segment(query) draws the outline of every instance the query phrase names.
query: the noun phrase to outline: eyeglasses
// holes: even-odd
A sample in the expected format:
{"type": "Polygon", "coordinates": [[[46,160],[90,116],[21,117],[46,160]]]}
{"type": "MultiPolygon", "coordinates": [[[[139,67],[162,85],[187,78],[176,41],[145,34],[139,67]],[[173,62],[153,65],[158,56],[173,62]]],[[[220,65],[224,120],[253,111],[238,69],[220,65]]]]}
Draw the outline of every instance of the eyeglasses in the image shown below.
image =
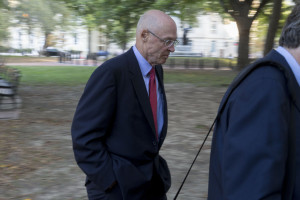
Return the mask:
{"type": "Polygon", "coordinates": [[[174,45],[174,47],[179,43],[178,40],[166,40],[161,38],[149,30],[147,31],[157,38],[163,42],[164,42],[165,46],[169,48],[174,45]]]}

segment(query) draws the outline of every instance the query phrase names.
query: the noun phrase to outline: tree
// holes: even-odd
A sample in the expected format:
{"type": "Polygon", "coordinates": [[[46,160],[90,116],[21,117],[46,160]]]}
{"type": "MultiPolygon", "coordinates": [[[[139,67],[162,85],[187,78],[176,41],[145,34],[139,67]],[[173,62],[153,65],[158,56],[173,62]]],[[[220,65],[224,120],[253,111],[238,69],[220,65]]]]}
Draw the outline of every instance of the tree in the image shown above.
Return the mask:
{"type": "Polygon", "coordinates": [[[196,17],[199,12],[199,8],[198,4],[202,2],[198,0],[117,0],[113,1],[109,0],[105,0],[105,5],[107,5],[110,1],[109,6],[105,11],[104,20],[106,22],[106,27],[110,27],[111,35],[113,41],[118,43],[124,51],[127,47],[127,43],[131,40],[135,33],[135,29],[138,21],[141,14],[150,9],[158,9],[163,11],[173,16],[177,16],[181,21],[187,23],[192,24],[196,21],[196,17]]]}
{"type": "Polygon", "coordinates": [[[146,10],[152,8],[155,2],[150,0],[149,1],[145,0],[115,0],[113,1],[109,0],[105,0],[104,3],[106,7],[101,17],[103,21],[102,24],[107,28],[105,33],[110,33],[110,38],[115,42],[124,50],[126,49],[129,41],[134,37],[135,31],[134,31],[140,15],[146,10]]]}
{"type": "Polygon", "coordinates": [[[281,14],[282,0],[273,0],[273,10],[271,15],[270,16],[269,26],[266,38],[264,50],[264,55],[265,55],[273,48],[274,44],[274,39],[278,29],[280,16],[281,14]]]}
{"type": "Polygon", "coordinates": [[[59,1],[37,0],[18,0],[20,2],[16,8],[16,16],[15,16],[19,23],[27,24],[29,36],[33,28],[38,27],[43,30],[45,36],[45,40],[43,48],[47,48],[51,44],[52,40],[51,39],[51,35],[54,31],[58,29],[63,30],[68,26],[69,22],[69,18],[71,14],[63,2],[59,1]]]}
{"type": "Polygon", "coordinates": [[[1,8],[9,9],[10,5],[9,6],[9,1],[7,0],[1,0],[0,3],[0,8],[3,9],[1,8]]]}
{"type": "Polygon", "coordinates": [[[154,8],[157,9],[164,11],[169,14],[169,15],[178,17],[182,23],[185,23],[189,25],[193,25],[197,20],[197,18],[198,14],[206,8],[207,2],[211,2],[212,1],[196,0],[157,0],[154,5],[154,8]]]}
{"type": "Polygon", "coordinates": [[[9,36],[8,27],[9,29],[10,24],[10,20],[6,20],[9,19],[10,19],[10,14],[8,1],[7,0],[4,0],[0,1],[0,41],[2,41],[6,40],[9,36]]]}
{"type": "MultiPolygon", "coordinates": [[[[282,28],[285,23],[286,20],[292,9],[293,5],[287,3],[281,0],[273,0],[272,5],[272,7],[270,7],[270,13],[272,14],[267,15],[267,21],[265,17],[265,21],[263,22],[268,23],[269,21],[268,28],[268,32],[265,40],[264,55],[265,55],[274,47],[275,39],[279,39],[280,34],[282,28]]],[[[294,0],[294,3],[300,3],[300,1],[298,0],[294,0]]]]}
{"type": "Polygon", "coordinates": [[[201,11],[204,11],[204,9],[210,7],[208,6],[206,7],[208,1],[210,4],[210,1],[196,0],[159,0],[155,3],[154,8],[162,10],[169,14],[169,15],[178,17],[180,19],[181,23],[181,27],[177,27],[181,29],[182,29],[183,33],[182,38],[182,43],[183,45],[187,45],[189,40],[187,36],[190,29],[194,26],[197,21],[197,17],[201,11]]]}
{"type": "Polygon", "coordinates": [[[228,13],[234,19],[237,24],[238,29],[239,33],[238,59],[237,67],[238,69],[242,69],[244,67],[249,64],[249,46],[250,36],[249,38],[251,26],[253,22],[257,17],[262,10],[263,8],[270,0],[260,0],[262,1],[254,0],[220,0],[221,5],[227,14],[228,13]]]}
{"type": "Polygon", "coordinates": [[[7,9],[1,8],[0,9],[0,41],[6,40],[9,36],[8,27],[9,29],[10,24],[9,20],[6,20],[10,18],[9,15],[9,11],[7,9]]]}
{"type": "Polygon", "coordinates": [[[99,29],[104,32],[107,38],[116,43],[124,50],[126,49],[128,43],[134,36],[136,25],[139,19],[139,16],[147,10],[152,9],[159,9],[179,17],[183,21],[191,23],[195,22],[196,16],[199,11],[197,5],[201,2],[196,0],[63,0],[67,2],[69,7],[77,11],[79,15],[83,17],[85,25],[88,25],[88,29],[99,29]]]}
{"type": "Polygon", "coordinates": [[[99,27],[100,22],[101,24],[102,13],[104,9],[105,11],[105,5],[102,0],[63,0],[69,8],[76,12],[76,15],[82,17],[81,24],[87,27],[88,33],[88,54],[92,53],[91,52],[91,34],[92,30],[97,30],[99,27]]]}

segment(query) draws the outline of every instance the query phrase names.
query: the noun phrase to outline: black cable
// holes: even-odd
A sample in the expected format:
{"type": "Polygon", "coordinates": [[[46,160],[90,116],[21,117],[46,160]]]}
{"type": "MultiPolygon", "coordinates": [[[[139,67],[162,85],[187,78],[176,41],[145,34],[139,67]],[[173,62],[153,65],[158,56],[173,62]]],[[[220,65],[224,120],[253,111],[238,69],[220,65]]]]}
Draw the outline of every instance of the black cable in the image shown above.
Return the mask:
{"type": "Polygon", "coordinates": [[[204,146],[204,144],[206,141],[214,125],[217,119],[217,117],[216,117],[206,136],[202,144],[195,157],[185,177],[175,196],[174,199],[175,200],[176,200],[186,180],[194,164],[197,159],[198,156],[201,151],[203,146],[204,146]]]}

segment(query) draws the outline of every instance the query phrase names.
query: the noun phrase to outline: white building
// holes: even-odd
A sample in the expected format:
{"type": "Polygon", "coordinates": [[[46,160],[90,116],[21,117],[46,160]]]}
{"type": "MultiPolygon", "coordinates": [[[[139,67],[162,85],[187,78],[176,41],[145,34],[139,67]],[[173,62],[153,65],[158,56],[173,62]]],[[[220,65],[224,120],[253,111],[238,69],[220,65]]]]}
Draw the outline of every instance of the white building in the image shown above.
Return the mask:
{"type": "MultiPolygon", "coordinates": [[[[223,24],[223,19],[215,13],[204,15],[199,15],[197,18],[197,24],[190,28],[189,25],[182,24],[178,18],[173,17],[177,25],[178,39],[181,43],[176,48],[174,55],[178,54],[189,55],[199,55],[217,57],[236,57],[237,55],[238,32],[235,23],[229,22],[231,23],[223,24]],[[187,33],[188,43],[187,45],[182,45],[184,32],[184,28],[189,28],[187,33]]],[[[54,32],[52,36],[55,41],[55,48],[68,51],[73,50],[82,52],[80,56],[85,57],[88,51],[90,45],[91,52],[96,52],[100,50],[104,51],[107,50],[112,53],[122,52],[123,51],[114,44],[107,45],[107,41],[104,35],[97,31],[91,31],[91,39],[89,40],[87,29],[83,26],[76,26],[72,30],[64,32],[58,31],[54,32]]],[[[43,49],[45,38],[44,34],[40,29],[36,28],[33,30],[31,35],[28,34],[26,27],[20,25],[19,27],[10,27],[11,39],[6,42],[5,46],[17,49],[33,49],[37,52],[43,49]]],[[[134,37],[130,43],[129,41],[128,48],[130,48],[134,43],[134,37]]]]}
{"type": "Polygon", "coordinates": [[[182,24],[178,18],[173,18],[176,22],[178,29],[178,37],[181,43],[183,42],[184,28],[188,29],[187,35],[188,41],[188,45],[178,45],[175,54],[190,54],[188,53],[197,54],[202,54],[203,56],[222,57],[237,57],[238,37],[238,33],[236,24],[232,22],[224,23],[222,18],[217,13],[210,13],[212,14],[200,15],[198,16],[196,25],[192,27],[187,26],[189,25],[182,24]]]}
{"type": "MultiPolygon", "coordinates": [[[[29,35],[26,27],[19,25],[21,26],[11,27],[9,28],[10,34],[10,39],[3,44],[6,46],[15,49],[32,49],[35,54],[39,54],[36,52],[42,51],[44,44],[45,40],[45,36],[43,32],[38,28],[34,28],[29,35]]],[[[88,51],[88,34],[86,29],[76,28],[75,31],[64,32],[58,31],[52,33],[51,36],[55,43],[54,47],[60,50],[65,50],[70,51],[70,50],[86,52],[88,51]]],[[[97,39],[98,37],[96,36],[93,38],[97,39]]],[[[95,52],[96,50],[95,46],[94,48],[95,52]]]]}

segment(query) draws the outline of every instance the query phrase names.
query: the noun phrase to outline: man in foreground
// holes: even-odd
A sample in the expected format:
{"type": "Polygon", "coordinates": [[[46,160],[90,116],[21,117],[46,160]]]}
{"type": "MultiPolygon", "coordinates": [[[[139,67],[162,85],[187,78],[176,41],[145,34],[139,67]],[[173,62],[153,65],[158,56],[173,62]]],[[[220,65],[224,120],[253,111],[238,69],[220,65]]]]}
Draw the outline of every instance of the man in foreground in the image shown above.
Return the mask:
{"type": "Polygon", "coordinates": [[[216,122],[213,139],[210,164],[208,200],[268,200],[300,200],[300,194],[300,86],[300,5],[297,4],[288,18],[281,35],[278,48],[272,51],[264,58],[249,66],[237,76],[224,96],[219,109],[219,117],[216,122]]]}

